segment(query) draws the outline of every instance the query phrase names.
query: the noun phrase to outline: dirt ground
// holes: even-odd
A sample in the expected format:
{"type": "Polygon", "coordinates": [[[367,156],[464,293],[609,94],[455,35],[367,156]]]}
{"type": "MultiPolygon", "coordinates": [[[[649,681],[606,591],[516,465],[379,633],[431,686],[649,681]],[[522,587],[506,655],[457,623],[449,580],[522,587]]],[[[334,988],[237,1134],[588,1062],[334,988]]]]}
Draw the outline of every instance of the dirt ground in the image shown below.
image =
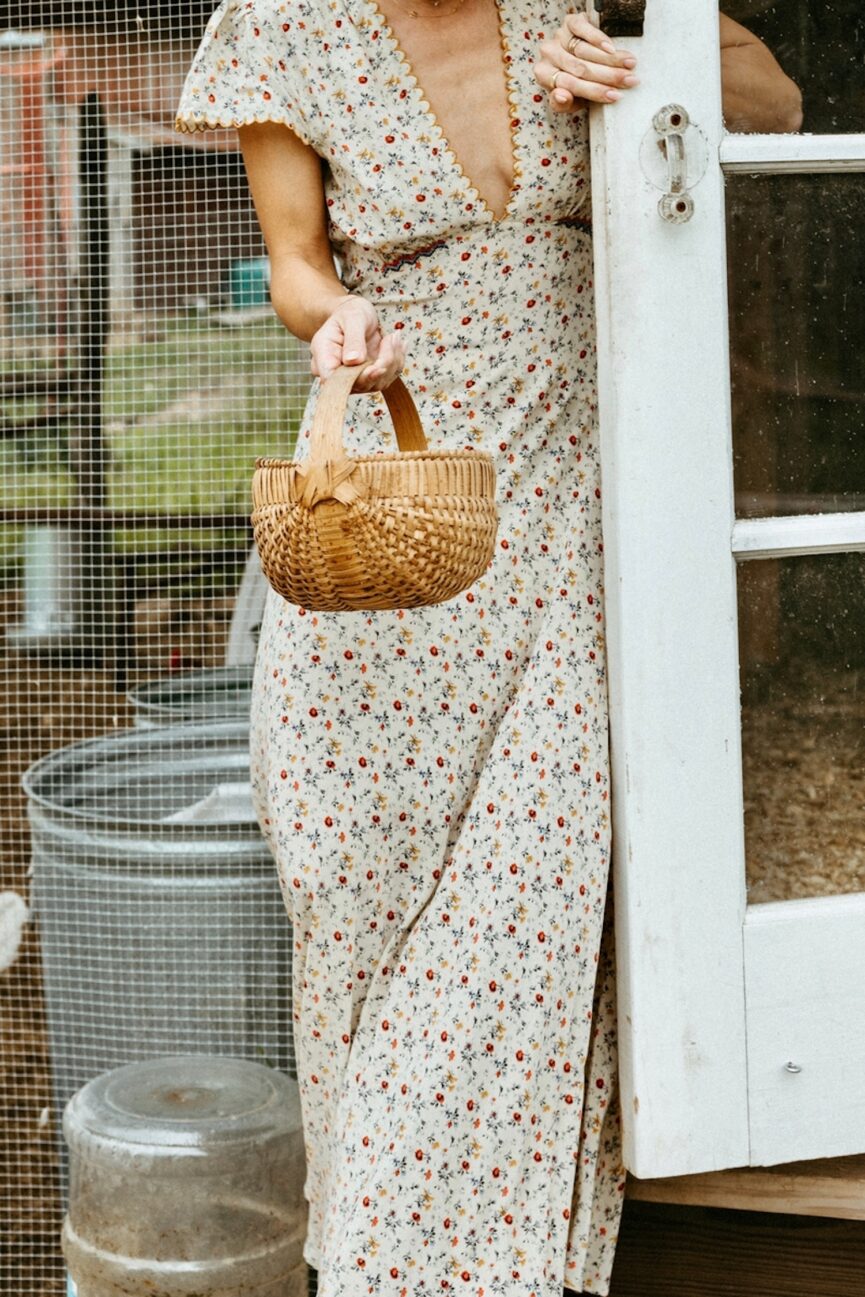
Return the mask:
{"type": "Polygon", "coordinates": [[[865,891],[865,673],[849,669],[833,671],[800,665],[785,678],[776,679],[762,699],[742,708],[747,898],[750,903],[865,891]]]}

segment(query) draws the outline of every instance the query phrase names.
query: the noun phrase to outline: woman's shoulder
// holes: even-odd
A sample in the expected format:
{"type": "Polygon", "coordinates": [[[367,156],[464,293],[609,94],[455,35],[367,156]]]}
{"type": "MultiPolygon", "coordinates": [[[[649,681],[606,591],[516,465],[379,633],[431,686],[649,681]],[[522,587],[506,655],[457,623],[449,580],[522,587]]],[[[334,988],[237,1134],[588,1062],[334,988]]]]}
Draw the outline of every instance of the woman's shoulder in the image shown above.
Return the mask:
{"type": "Polygon", "coordinates": [[[240,38],[248,41],[271,37],[278,38],[290,32],[304,30],[308,21],[321,17],[327,10],[329,0],[221,0],[207,22],[204,34],[216,39],[240,38]]]}
{"type": "Polygon", "coordinates": [[[186,76],[174,122],[175,130],[186,132],[235,126],[271,120],[284,121],[309,142],[304,122],[304,101],[309,101],[309,63],[310,41],[327,6],[327,0],[222,0],[208,20],[186,76]]]}

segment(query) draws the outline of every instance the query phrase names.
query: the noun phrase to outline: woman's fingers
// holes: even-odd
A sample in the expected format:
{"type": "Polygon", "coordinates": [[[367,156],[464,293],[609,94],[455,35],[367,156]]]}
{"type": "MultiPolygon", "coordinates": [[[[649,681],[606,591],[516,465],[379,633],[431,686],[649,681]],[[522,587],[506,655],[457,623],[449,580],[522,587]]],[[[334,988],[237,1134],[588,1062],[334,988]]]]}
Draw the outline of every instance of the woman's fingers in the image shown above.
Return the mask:
{"type": "Polygon", "coordinates": [[[310,341],[310,364],[313,375],[326,379],[341,364],[361,364],[376,357],[381,335],[374,307],[364,299],[352,296],[347,298],[328,318],[310,341]]]}
{"type": "Polygon", "coordinates": [[[561,91],[567,92],[573,97],[603,103],[616,101],[621,95],[620,82],[612,83],[606,75],[599,77],[597,68],[587,65],[579,76],[563,67],[563,59],[567,57],[562,51],[562,57],[554,55],[552,59],[543,59],[535,65],[535,74],[539,84],[549,91],[554,105],[561,102],[561,91]]]}
{"type": "MultiPolygon", "coordinates": [[[[622,64],[626,60],[630,60],[633,65],[637,60],[630,50],[618,50],[602,30],[593,23],[585,13],[567,13],[556,36],[565,49],[572,38],[577,38],[595,49],[598,62],[603,63],[611,61],[615,64],[622,64]]],[[[585,47],[581,52],[588,53],[585,47]]]]}
{"type": "Polygon", "coordinates": [[[358,379],[353,390],[359,392],[370,392],[387,387],[399,374],[405,364],[405,345],[399,332],[396,331],[383,337],[374,360],[358,379]]]}
{"type": "Polygon", "coordinates": [[[328,329],[327,323],[314,336],[310,344],[311,372],[315,376],[325,379],[342,363],[342,335],[334,329],[328,329]]]}
{"type": "Polygon", "coordinates": [[[634,73],[636,58],[630,51],[617,49],[601,30],[583,13],[566,15],[553,40],[543,42],[539,50],[540,58],[535,67],[536,81],[550,93],[550,105],[554,111],[571,110],[583,101],[612,102],[621,97],[621,91],[639,83],[634,73]]]}
{"type": "Polygon", "coordinates": [[[362,318],[358,312],[345,312],[342,319],[342,363],[349,364],[362,363],[371,357],[371,343],[376,334],[376,329],[369,320],[362,318]]]}
{"type": "Polygon", "coordinates": [[[557,39],[543,43],[540,48],[543,56],[545,51],[551,51],[563,59],[563,67],[576,75],[581,75],[581,70],[590,67],[598,77],[605,78],[612,83],[634,75],[635,59],[631,56],[610,55],[598,50],[588,42],[582,40],[568,44],[557,39]]]}
{"type": "Polygon", "coordinates": [[[397,377],[405,363],[405,343],[400,330],[383,336],[373,305],[364,298],[351,296],[336,308],[310,341],[311,372],[325,380],[342,364],[362,366],[352,390],[358,392],[371,392],[387,386],[397,377]]]}
{"type": "Polygon", "coordinates": [[[561,74],[556,83],[563,83],[566,77],[598,83],[601,87],[624,87],[636,84],[638,80],[629,68],[615,67],[594,62],[592,58],[582,58],[569,53],[557,42],[545,42],[540,46],[541,62],[554,70],[558,69],[561,74]]]}

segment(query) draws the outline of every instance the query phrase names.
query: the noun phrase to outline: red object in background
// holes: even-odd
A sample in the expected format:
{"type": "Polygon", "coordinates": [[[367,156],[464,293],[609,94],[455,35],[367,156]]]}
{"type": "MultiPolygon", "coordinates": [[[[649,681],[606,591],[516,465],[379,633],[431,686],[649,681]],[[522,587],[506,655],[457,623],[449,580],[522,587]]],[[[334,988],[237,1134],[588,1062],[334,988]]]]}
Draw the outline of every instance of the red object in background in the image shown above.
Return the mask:
{"type": "Polygon", "coordinates": [[[0,77],[10,77],[18,81],[18,151],[11,161],[0,162],[0,176],[18,176],[21,187],[21,228],[24,272],[27,278],[43,298],[48,288],[49,270],[47,254],[48,191],[52,179],[48,172],[47,153],[45,146],[45,84],[50,73],[64,62],[66,55],[65,47],[61,47],[49,54],[39,49],[9,49],[0,53],[0,77]]]}

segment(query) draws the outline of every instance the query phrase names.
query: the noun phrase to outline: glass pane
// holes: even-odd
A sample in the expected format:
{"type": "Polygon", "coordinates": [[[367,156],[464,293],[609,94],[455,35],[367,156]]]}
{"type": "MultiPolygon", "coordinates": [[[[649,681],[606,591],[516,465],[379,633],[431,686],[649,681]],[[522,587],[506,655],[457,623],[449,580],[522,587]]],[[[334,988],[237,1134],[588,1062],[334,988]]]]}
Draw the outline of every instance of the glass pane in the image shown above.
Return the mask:
{"type": "Polygon", "coordinates": [[[865,554],[849,553],[742,562],[738,567],[738,586],[747,895],[749,903],[865,890],[865,554]]]}
{"type": "Polygon", "coordinates": [[[865,174],[756,176],[736,174],[726,176],[728,262],[735,499],[739,517],[865,509],[865,439],[861,434],[865,401],[865,250],[865,174]]]}
{"type": "MultiPolygon", "coordinates": [[[[743,25],[766,45],[784,74],[792,80],[801,92],[803,119],[800,130],[810,133],[845,133],[865,131],[865,96],[862,92],[862,66],[865,55],[865,24],[862,20],[861,0],[838,0],[817,4],[809,0],[724,0],[722,13],[743,25]]],[[[783,126],[768,125],[749,120],[746,114],[728,123],[729,129],[738,132],[787,129],[783,126]]],[[[782,81],[778,93],[780,101],[784,90],[782,81]]]]}

